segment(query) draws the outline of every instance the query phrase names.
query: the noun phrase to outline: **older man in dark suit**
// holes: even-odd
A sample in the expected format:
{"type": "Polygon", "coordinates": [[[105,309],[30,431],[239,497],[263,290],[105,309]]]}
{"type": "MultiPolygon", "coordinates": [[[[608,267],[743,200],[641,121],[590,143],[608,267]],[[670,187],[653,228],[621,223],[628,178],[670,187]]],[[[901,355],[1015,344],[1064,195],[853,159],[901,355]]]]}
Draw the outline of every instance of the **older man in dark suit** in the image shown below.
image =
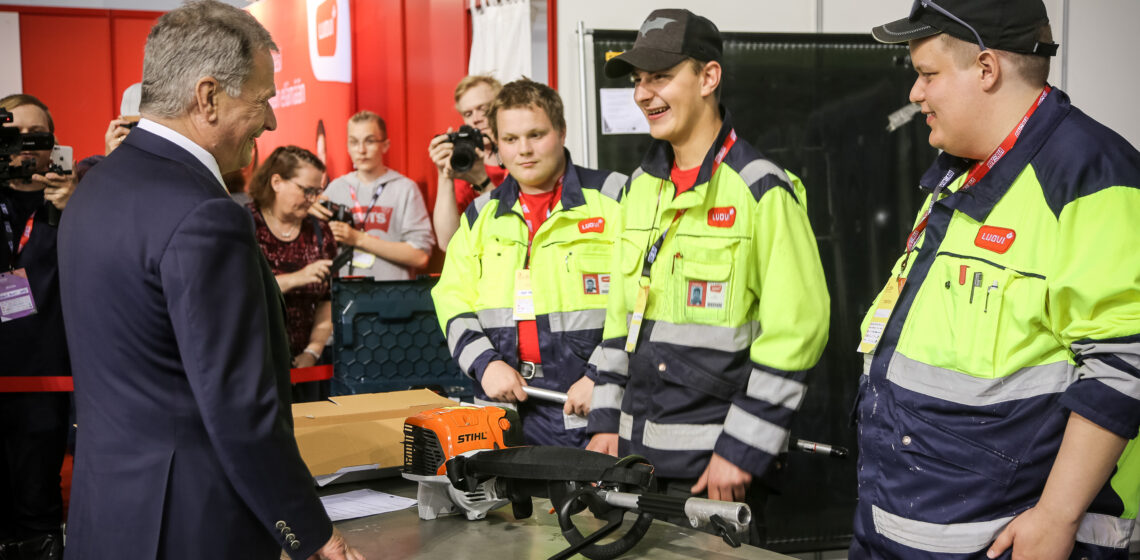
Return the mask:
{"type": "Polygon", "coordinates": [[[317,497],[293,439],[288,397],[289,350],[278,287],[258,248],[249,213],[228,198],[221,175],[248,164],[255,137],[277,125],[268,101],[275,95],[271,36],[250,14],[212,0],[190,3],[161,17],[146,43],[140,124],[116,151],[84,178],[85,195],[72,198],[59,235],[62,295],[73,362],[79,430],[66,553],[67,559],[273,559],[284,549],[294,560],[318,556],[337,560],[362,558],[335,532],[317,497]]]}

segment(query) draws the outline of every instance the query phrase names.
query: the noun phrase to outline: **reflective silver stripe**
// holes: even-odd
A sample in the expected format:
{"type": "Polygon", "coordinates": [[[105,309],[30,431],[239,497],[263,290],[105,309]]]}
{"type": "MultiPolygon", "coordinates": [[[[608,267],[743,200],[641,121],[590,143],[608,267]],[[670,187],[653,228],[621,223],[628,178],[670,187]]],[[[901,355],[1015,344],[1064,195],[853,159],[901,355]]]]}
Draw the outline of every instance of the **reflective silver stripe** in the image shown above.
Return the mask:
{"type": "Polygon", "coordinates": [[[486,337],[482,337],[469,343],[462,351],[456,361],[463,372],[469,372],[475,359],[484,352],[493,349],[492,345],[486,337]]]}
{"type": "Polygon", "coordinates": [[[642,442],[645,446],[654,449],[678,451],[689,450],[712,450],[723,429],[722,424],[661,424],[646,420],[644,428],[642,442]]]}
{"type": "Polygon", "coordinates": [[[612,172],[607,178],[600,190],[603,195],[615,200],[617,200],[627,178],[625,175],[617,172],[612,172]]]}
{"type": "Polygon", "coordinates": [[[646,172],[640,166],[634,170],[630,176],[630,182],[631,184],[638,179],[640,175],[644,174],[646,172]]]}
{"type": "Polygon", "coordinates": [[[1079,525],[1076,535],[1076,541],[1104,547],[1127,549],[1135,521],[1102,514],[1086,513],[1079,525]]]}
{"type": "Polygon", "coordinates": [[[492,308],[477,311],[476,314],[480,323],[483,328],[511,328],[515,327],[515,322],[513,318],[513,308],[492,308]]]}
{"type": "Polygon", "coordinates": [[[627,440],[632,440],[632,435],[633,417],[624,412],[622,412],[619,417],[619,423],[618,434],[620,438],[627,440]]]}
{"type": "Polygon", "coordinates": [[[465,317],[463,318],[457,318],[453,320],[448,327],[447,340],[450,354],[454,355],[455,351],[455,347],[462,334],[466,331],[471,331],[482,332],[480,321],[474,318],[465,317]]]}
{"type": "Polygon", "coordinates": [[[487,191],[489,192],[484,193],[475,199],[472,203],[476,210],[476,214],[479,214],[485,206],[490,200],[490,196],[492,191],[487,191]]]}
{"type": "Polygon", "coordinates": [[[655,321],[650,337],[651,342],[665,343],[683,346],[727,352],[740,352],[748,350],[760,331],[758,322],[752,322],[736,327],[690,324],[678,325],[662,321],[655,321]]]}
{"type": "Polygon", "coordinates": [[[747,396],[794,410],[798,410],[807,387],[799,381],[778,376],[753,367],[748,383],[746,391],[747,396]]]}
{"type": "Polygon", "coordinates": [[[911,548],[930,552],[966,554],[977,552],[986,548],[992,543],[1000,532],[1013,518],[1012,516],[983,522],[948,524],[938,524],[913,520],[889,513],[872,504],[872,514],[876,531],[888,539],[911,548]]]}
{"type": "Polygon", "coordinates": [[[604,308],[573,311],[552,312],[548,315],[551,331],[556,332],[578,331],[592,329],[601,329],[604,325],[606,310],[604,308]]]}
{"type": "Polygon", "coordinates": [[[1082,377],[1095,379],[1103,383],[1107,386],[1133,399],[1140,400],[1140,379],[1127,372],[1118,369],[1092,356],[1088,356],[1079,370],[1083,374],[1082,377]]]}
{"type": "Polygon", "coordinates": [[[869,375],[874,356],[874,354],[870,353],[863,353],[863,375],[869,375]]]}
{"type": "Polygon", "coordinates": [[[725,418],[724,427],[724,433],[731,436],[752,447],[763,451],[771,455],[777,455],[784,449],[788,435],[788,430],[753,415],[733,404],[725,418]]]}
{"type": "Polygon", "coordinates": [[[901,353],[895,352],[888,367],[887,378],[898,386],[932,397],[968,406],[981,406],[1063,392],[1078,376],[1075,366],[1065,361],[1023,368],[1005,377],[990,379],[977,378],[956,371],[925,364],[907,357],[901,353]]]}
{"type": "Polygon", "coordinates": [[[505,402],[500,402],[484,400],[474,396],[473,400],[473,404],[480,406],[495,406],[513,410],[517,410],[517,405],[513,403],[505,402]]]}
{"type": "Polygon", "coordinates": [[[590,358],[589,363],[594,365],[598,371],[603,372],[612,373],[624,376],[628,376],[628,365],[629,355],[621,348],[613,348],[598,346],[595,349],[590,358]]]}
{"type": "Polygon", "coordinates": [[[774,175],[783,182],[790,185],[791,181],[784,170],[770,161],[762,159],[758,159],[750,162],[742,169],[740,170],[739,175],[746,185],[750,186],[752,185],[767,175],[774,175]]]}
{"type": "Polygon", "coordinates": [[[624,393],[624,387],[616,384],[596,384],[593,390],[591,402],[591,410],[606,409],[620,409],[624,393]]]}
{"type": "Polygon", "coordinates": [[[1140,343],[1115,343],[1094,342],[1090,343],[1082,344],[1075,343],[1070,346],[1073,352],[1086,358],[1095,357],[1088,354],[1113,354],[1130,365],[1135,368],[1140,369],[1140,343]]]}

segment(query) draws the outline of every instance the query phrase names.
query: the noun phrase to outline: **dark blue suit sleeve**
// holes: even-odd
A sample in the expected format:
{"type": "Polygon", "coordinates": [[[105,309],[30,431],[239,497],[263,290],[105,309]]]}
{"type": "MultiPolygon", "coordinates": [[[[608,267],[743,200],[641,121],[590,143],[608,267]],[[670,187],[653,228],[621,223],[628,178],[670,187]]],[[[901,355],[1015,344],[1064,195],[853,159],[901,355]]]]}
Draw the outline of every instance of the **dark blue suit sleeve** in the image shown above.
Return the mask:
{"type": "Polygon", "coordinates": [[[277,316],[267,305],[278,305],[276,293],[268,293],[260,271],[259,253],[248,212],[227,199],[210,199],[193,210],[177,228],[162,258],[160,268],[162,284],[181,359],[210,440],[229,481],[254,514],[293,558],[308,558],[331,537],[332,526],[314,490],[311,477],[301,458],[292,433],[290,408],[279,399],[276,375],[287,375],[287,363],[277,364],[270,343],[277,316]],[[301,545],[294,551],[278,523],[283,522],[301,545]]]}

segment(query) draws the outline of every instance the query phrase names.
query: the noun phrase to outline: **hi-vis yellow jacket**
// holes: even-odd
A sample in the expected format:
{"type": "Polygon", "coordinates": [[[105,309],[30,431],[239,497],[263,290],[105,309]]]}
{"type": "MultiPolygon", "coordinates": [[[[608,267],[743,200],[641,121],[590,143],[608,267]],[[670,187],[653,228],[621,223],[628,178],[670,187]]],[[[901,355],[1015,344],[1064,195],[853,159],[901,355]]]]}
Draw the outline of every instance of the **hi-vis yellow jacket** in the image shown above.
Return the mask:
{"type": "MultiPolygon", "coordinates": [[[[613,244],[621,225],[617,197],[627,176],[574,166],[567,155],[567,170],[564,176],[561,199],[534,235],[529,263],[543,374],[528,381],[529,385],[564,392],[584,375],[594,375],[588,361],[601,336],[610,284],[609,266],[613,244]]],[[[504,183],[469,206],[449,246],[441,278],[431,293],[452,354],[462,370],[479,382],[489,362],[501,360],[519,369],[517,324],[513,314],[516,272],[524,267],[529,233],[518,200],[519,184],[509,175],[504,183]]],[[[577,426],[563,416],[562,406],[530,399],[520,406],[526,441],[533,444],[585,447],[587,440],[583,425],[577,426]]],[[[475,387],[478,398],[487,399],[480,387],[475,387]]]]}
{"type": "Polygon", "coordinates": [[[829,301],[815,239],[806,212],[805,190],[799,180],[765,158],[740,138],[731,145],[719,166],[713,165],[733,127],[727,114],[722,129],[703,162],[695,186],[674,198],[675,187],[669,179],[673,158],[669,144],[655,140],[625,189],[622,202],[624,228],[617,248],[603,343],[592,358],[598,370],[588,430],[593,433],[619,433],[619,453],[647,456],[661,477],[694,478],[701,474],[714,451],[742,469],[760,475],[787,444],[789,423],[804,394],[805,373],[820,357],[828,335],[829,301]],[[625,350],[629,321],[642,283],[650,285],[648,305],[635,350],[629,355],[625,350]],[[647,279],[643,277],[647,253],[669,228],[647,279]]]}
{"type": "MultiPolygon", "coordinates": [[[[952,172],[951,193],[936,203],[916,253],[912,253],[904,275],[908,278],[874,352],[866,355],[857,408],[860,454],[857,472],[860,497],[850,558],[981,558],[1004,526],[1039,500],[1072,411],[1130,441],[1111,478],[1096,497],[1079,527],[1074,558],[1127,558],[1128,539],[1140,504],[1140,454],[1135,440],[1140,413],[1140,154],[1120,137],[1071,106],[1065,93],[1053,88],[1025,126],[1018,141],[974,187],[958,192],[970,162],[942,154],[921,181],[928,190],[952,172]]],[[[889,282],[901,272],[896,263],[889,282]]],[[[876,306],[864,321],[864,333],[876,306]]]]}

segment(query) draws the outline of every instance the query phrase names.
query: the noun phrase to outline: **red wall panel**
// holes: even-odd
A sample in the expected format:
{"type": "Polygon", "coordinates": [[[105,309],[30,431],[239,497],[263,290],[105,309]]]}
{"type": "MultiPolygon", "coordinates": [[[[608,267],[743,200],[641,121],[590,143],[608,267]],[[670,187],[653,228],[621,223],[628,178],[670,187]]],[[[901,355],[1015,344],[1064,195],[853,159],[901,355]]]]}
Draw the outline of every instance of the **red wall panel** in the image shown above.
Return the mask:
{"type": "Polygon", "coordinates": [[[114,12],[111,17],[112,61],[112,85],[113,89],[112,116],[118,116],[123,92],[128,86],[141,81],[145,42],[150,29],[157,20],[157,15],[143,14],[137,15],[121,12],[114,12]]]}
{"type": "Polygon", "coordinates": [[[59,143],[73,146],[76,159],[103,152],[103,134],[110,119],[112,102],[110,25],[108,16],[104,13],[95,16],[20,14],[21,57],[24,91],[40,98],[51,110],[59,143]]]}
{"type": "Polygon", "coordinates": [[[22,79],[25,92],[41,98],[51,109],[59,142],[74,147],[76,159],[104,152],[103,136],[110,120],[118,115],[122,90],[140,79],[145,38],[159,12],[30,7],[26,6],[0,6],[0,10],[20,13],[22,79]]]}
{"type": "MultiPolygon", "coordinates": [[[[417,119],[409,116],[406,105],[407,101],[405,45],[404,0],[366,0],[353,3],[354,87],[354,106],[356,110],[371,110],[385,119],[391,146],[385,161],[388,166],[410,177],[423,187],[425,183],[408,172],[408,160],[418,152],[408,142],[409,121],[415,123],[417,119]]],[[[333,123],[329,133],[346,136],[346,123],[333,123]]]]}

